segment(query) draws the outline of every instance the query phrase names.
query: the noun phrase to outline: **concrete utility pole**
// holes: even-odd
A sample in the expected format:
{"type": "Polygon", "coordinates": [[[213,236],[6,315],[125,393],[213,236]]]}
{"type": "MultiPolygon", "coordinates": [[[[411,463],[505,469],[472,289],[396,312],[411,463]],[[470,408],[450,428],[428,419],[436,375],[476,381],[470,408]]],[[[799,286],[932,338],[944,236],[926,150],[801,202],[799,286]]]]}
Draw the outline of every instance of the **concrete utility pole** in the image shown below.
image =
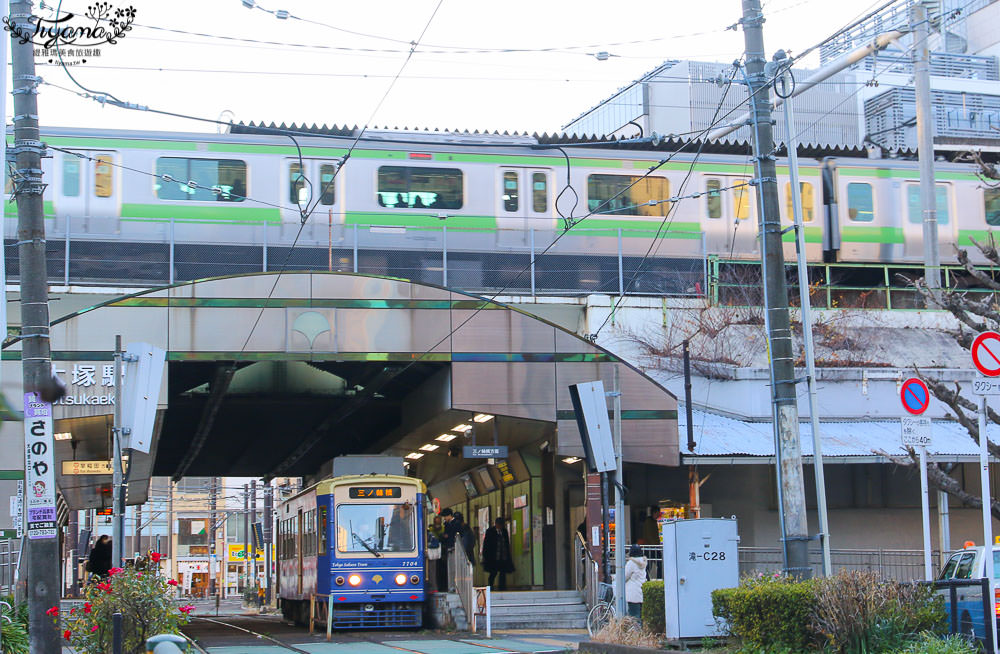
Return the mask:
{"type": "Polygon", "coordinates": [[[249,586],[250,572],[249,564],[251,559],[249,553],[249,486],[244,483],[243,492],[244,498],[243,509],[244,553],[244,589],[249,586]]]}
{"type": "Polygon", "coordinates": [[[123,421],[122,416],[122,409],[123,355],[120,335],[115,336],[114,364],[115,390],[114,422],[112,430],[112,467],[113,471],[112,498],[112,516],[113,524],[112,547],[112,566],[121,567],[124,548],[124,523],[123,482],[124,477],[122,459],[122,446],[121,442],[123,421]]]}
{"type": "Polygon", "coordinates": [[[910,7],[910,21],[914,42],[913,47],[914,81],[916,108],[916,121],[918,136],[918,156],[920,179],[920,193],[923,222],[923,233],[925,278],[928,288],[940,288],[940,254],[938,246],[938,234],[934,172],[933,121],[931,99],[929,68],[928,24],[926,4],[917,1],[910,7]]]}
{"type": "Polygon", "coordinates": [[[219,478],[215,477],[210,477],[210,495],[209,499],[210,509],[209,550],[209,596],[213,598],[216,594],[216,577],[218,569],[217,562],[217,553],[216,549],[217,537],[216,525],[217,519],[217,498],[218,482],[219,478]]]}
{"type": "Polygon", "coordinates": [[[790,574],[803,577],[811,576],[808,554],[808,534],[792,348],[792,338],[782,245],[771,109],[768,89],[770,81],[764,73],[765,59],[762,30],[763,18],[759,0],[743,0],[743,16],[741,20],[745,36],[747,84],[752,102],[752,122],[756,152],[755,165],[758,184],[760,218],[759,223],[766,311],[765,317],[770,353],[771,387],[778,471],[782,535],[785,555],[784,568],[790,574]]]}
{"type": "MultiPolygon", "coordinates": [[[[13,179],[18,215],[19,268],[21,297],[23,391],[40,393],[45,401],[50,401],[53,384],[50,353],[45,234],[43,207],[42,152],[38,120],[37,89],[40,79],[36,76],[32,42],[11,38],[14,106],[14,150],[16,161],[13,179]]],[[[61,654],[61,645],[58,632],[45,610],[60,603],[60,567],[58,538],[54,535],[26,539],[30,646],[32,652],[38,654],[61,654]]],[[[11,22],[26,33],[35,32],[30,2],[18,1],[11,5],[11,22]]],[[[26,510],[24,520],[30,523],[30,516],[26,510]]]]}
{"type": "MultiPolygon", "coordinates": [[[[255,543],[256,537],[250,538],[250,549],[248,554],[248,558],[252,566],[252,585],[255,589],[258,584],[257,564],[256,555],[257,548],[255,543]]],[[[255,533],[256,513],[256,493],[257,491],[256,480],[251,480],[250,485],[250,525],[255,533]]]]}
{"type": "MultiPolygon", "coordinates": [[[[264,505],[262,520],[263,524],[263,531],[265,546],[265,578],[266,582],[265,601],[269,606],[272,596],[272,554],[273,532],[273,486],[269,483],[265,486],[264,505]]],[[[325,537],[320,533],[320,538],[325,537]]]]}
{"type": "Polygon", "coordinates": [[[624,572],[627,542],[624,498],[620,488],[623,483],[623,465],[621,423],[621,393],[618,366],[614,370],[614,382],[612,395],[613,401],[613,420],[614,426],[613,435],[616,464],[615,511],[615,537],[616,541],[615,550],[615,594],[617,615],[622,616],[626,615],[625,580],[624,572]]]}

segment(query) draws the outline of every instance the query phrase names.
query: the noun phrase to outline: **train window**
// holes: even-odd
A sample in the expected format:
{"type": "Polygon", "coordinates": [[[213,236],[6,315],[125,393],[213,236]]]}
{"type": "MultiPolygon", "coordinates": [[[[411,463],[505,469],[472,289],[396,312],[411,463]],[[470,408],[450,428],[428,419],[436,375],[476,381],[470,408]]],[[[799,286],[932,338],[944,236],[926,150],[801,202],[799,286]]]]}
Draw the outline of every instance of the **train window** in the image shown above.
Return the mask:
{"type": "Polygon", "coordinates": [[[666,216],[669,206],[668,202],[659,202],[670,197],[670,188],[669,179],[662,177],[647,177],[601,174],[588,175],[588,211],[604,214],[649,216],[666,216]],[[657,205],[646,205],[652,201],[658,201],[657,205]]]}
{"type": "MultiPolygon", "coordinates": [[[[812,222],[814,218],[814,202],[813,185],[808,182],[799,182],[802,206],[803,218],[804,223],[812,222]]],[[[791,183],[789,181],[786,185],[786,202],[787,218],[790,222],[794,220],[792,189],[791,183]]]]}
{"type": "Polygon", "coordinates": [[[338,551],[347,553],[378,552],[410,552],[415,549],[414,526],[414,510],[410,502],[400,504],[342,504],[338,506],[336,518],[338,551]]]}
{"type": "Polygon", "coordinates": [[[716,178],[710,178],[706,180],[706,201],[707,217],[713,219],[721,218],[722,212],[722,199],[720,190],[721,186],[721,180],[716,178]]]}
{"type": "Polygon", "coordinates": [[[519,205],[518,173],[513,171],[505,171],[503,174],[503,187],[502,198],[505,211],[510,212],[514,212],[518,211],[519,205]]]}
{"type": "Polygon", "coordinates": [[[243,160],[192,159],[171,157],[161,157],[156,160],[156,173],[158,177],[153,186],[158,199],[171,200],[242,202],[246,199],[247,185],[247,165],[243,160]],[[169,180],[162,177],[169,176],[169,180]]]}
{"type": "Polygon", "coordinates": [[[334,205],[335,200],[335,194],[334,181],[336,176],[337,168],[334,164],[322,164],[320,167],[320,204],[326,206],[334,205]]]}
{"type": "Polygon", "coordinates": [[[66,197],[78,197],[80,194],[80,170],[81,164],[80,159],[73,155],[65,154],[63,158],[62,173],[62,194],[66,197]]]}
{"type": "Polygon", "coordinates": [[[96,197],[106,198],[111,196],[113,192],[113,178],[112,159],[110,155],[99,155],[94,158],[95,165],[94,170],[94,188],[96,197]]]}
{"type": "Polygon", "coordinates": [[[536,213],[541,213],[547,211],[548,206],[547,201],[547,181],[545,173],[536,172],[532,174],[532,210],[536,213]]]}
{"type": "Polygon", "coordinates": [[[460,209],[463,204],[463,173],[460,169],[396,166],[383,166],[378,168],[377,197],[378,206],[393,208],[413,208],[460,209]]]}
{"type": "Polygon", "coordinates": [[[996,226],[1000,224],[1000,188],[984,188],[984,194],[985,216],[987,224],[996,226]]]}
{"type": "Polygon", "coordinates": [[[318,538],[318,554],[323,555],[327,554],[327,530],[328,526],[327,519],[327,506],[320,506],[318,509],[318,522],[317,526],[318,538]]]}
{"type": "MultiPolygon", "coordinates": [[[[915,224],[921,224],[923,221],[919,184],[909,184],[907,187],[907,198],[909,222],[915,224]]],[[[936,220],[938,225],[947,225],[949,221],[948,204],[948,189],[947,185],[941,184],[937,184],[935,188],[936,206],[936,220]]]]}
{"type": "Polygon", "coordinates": [[[874,207],[872,186],[867,183],[852,182],[847,185],[848,216],[851,221],[860,222],[872,222],[874,219],[874,207]]]}
{"type": "Polygon", "coordinates": [[[750,216],[751,199],[750,192],[750,184],[744,181],[734,184],[733,193],[734,213],[737,220],[747,220],[750,216]]]}
{"type": "Polygon", "coordinates": [[[308,205],[311,193],[301,165],[297,163],[293,163],[289,165],[289,201],[293,204],[308,205]]]}

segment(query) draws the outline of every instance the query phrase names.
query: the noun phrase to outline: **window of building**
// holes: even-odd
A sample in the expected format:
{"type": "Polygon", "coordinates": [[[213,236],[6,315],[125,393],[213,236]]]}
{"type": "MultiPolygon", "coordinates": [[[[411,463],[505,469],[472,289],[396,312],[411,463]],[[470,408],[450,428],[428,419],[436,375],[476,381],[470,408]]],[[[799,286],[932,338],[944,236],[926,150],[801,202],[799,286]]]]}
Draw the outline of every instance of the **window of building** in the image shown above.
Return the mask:
{"type": "Polygon", "coordinates": [[[722,212],[722,199],[720,190],[721,186],[721,180],[716,178],[708,178],[706,181],[706,201],[707,217],[713,219],[721,218],[722,212]]]}
{"type": "Polygon", "coordinates": [[[378,169],[377,203],[381,206],[389,208],[405,208],[460,209],[463,205],[463,173],[460,169],[399,166],[383,166],[378,169]]]}
{"type": "Polygon", "coordinates": [[[156,160],[156,173],[159,177],[154,184],[154,189],[158,198],[166,200],[183,200],[241,202],[245,200],[247,191],[247,167],[245,161],[238,160],[194,159],[171,157],[161,157],[156,160]]]}
{"type": "Polygon", "coordinates": [[[514,212],[518,211],[519,205],[518,174],[514,171],[505,171],[503,174],[503,188],[502,197],[504,210],[508,212],[514,212]]]}
{"type": "Polygon", "coordinates": [[[539,172],[532,173],[532,208],[533,212],[538,213],[546,212],[548,208],[547,201],[547,181],[545,173],[539,172]]]}
{"type": "MultiPolygon", "coordinates": [[[[814,221],[814,202],[813,185],[808,182],[799,182],[802,206],[803,218],[803,223],[808,223],[814,221]]],[[[786,214],[787,218],[791,223],[794,219],[792,188],[791,184],[789,181],[786,185],[786,214]]]]}
{"type": "MultiPolygon", "coordinates": [[[[907,198],[909,222],[913,224],[921,224],[923,221],[923,215],[920,194],[920,188],[919,184],[909,184],[907,187],[907,198]]],[[[944,184],[938,184],[935,186],[936,210],[936,220],[938,225],[947,225],[949,221],[948,200],[948,186],[944,184]]]]}
{"type": "Polygon", "coordinates": [[[987,224],[995,226],[1000,226],[1000,188],[986,188],[984,191],[985,216],[987,224]]]}
{"type": "Polygon", "coordinates": [[[62,177],[62,188],[64,197],[78,197],[80,194],[80,170],[81,164],[80,159],[72,155],[66,155],[63,156],[62,177]]]}
{"type": "Polygon", "coordinates": [[[337,168],[334,164],[322,164],[320,167],[320,194],[321,192],[320,204],[326,206],[333,205],[335,201],[335,186],[334,181],[336,176],[337,168]]]}
{"type": "Polygon", "coordinates": [[[872,186],[867,183],[852,182],[847,184],[847,194],[848,216],[851,221],[860,222],[872,222],[874,219],[874,207],[872,186]]]}
{"type": "Polygon", "coordinates": [[[308,204],[310,199],[310,191],[301,165],[297,163],[293,163],[289,165],[289,201],[293,204],[300,204],[304,206],[308,204]]]}
{"type": "Polygon", "coordinates": [[[112,159],[111,155],[99,155],[94,158],[95,166],[94,171],[95,175],[94,182],[95,195],[102,198],[111,197],[113,190],[113,174],[112,159]]]}
{"type": "Polygon", "coordinates": [[[663,177],[647,177],[607,174],[593,174],[588,176],[588,211],[609,215],[666,216],[670,204],[662,201],[670,198],[670,184],[668,179],[663,177]],[[651,201],[659,201],[657,205],[647,205],[651,201]]]}

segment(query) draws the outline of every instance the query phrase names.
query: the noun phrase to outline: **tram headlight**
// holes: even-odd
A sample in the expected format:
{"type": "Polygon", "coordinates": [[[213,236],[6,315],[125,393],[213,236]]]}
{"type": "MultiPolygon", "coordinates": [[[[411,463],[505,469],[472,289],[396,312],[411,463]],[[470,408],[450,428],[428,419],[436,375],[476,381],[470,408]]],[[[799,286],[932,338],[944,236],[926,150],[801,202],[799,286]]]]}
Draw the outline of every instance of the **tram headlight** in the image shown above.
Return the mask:
{"type": "Polygon", "coordinates": [[[362,579],[360,575],[356,574],[351,574],[348,578],[348,583],[352,586],[357,586],[361,584],[362,579]]]}
{"type": "Polygon", "coordinates": [[[420,576],[413,574],[410,578],[410,582],[415,585],[419,584],[420,580],[420,576]]]}
{"type": "Polygon", "coordinates": [[[395,576],[395,583],[401,586],[406,584],[407,578],[405,574],[400,573],[395,576]]]}

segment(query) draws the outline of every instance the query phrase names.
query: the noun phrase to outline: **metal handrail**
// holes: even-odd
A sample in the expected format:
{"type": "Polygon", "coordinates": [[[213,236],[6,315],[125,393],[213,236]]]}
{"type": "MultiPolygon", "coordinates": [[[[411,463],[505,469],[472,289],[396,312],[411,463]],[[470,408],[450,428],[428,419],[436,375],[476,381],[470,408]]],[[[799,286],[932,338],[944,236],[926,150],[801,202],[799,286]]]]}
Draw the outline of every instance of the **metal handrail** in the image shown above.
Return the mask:
{"type": "Polygon", "coordinates": [[[473,566],[462,545],[460,538],[456,537],[454,547],[448,558],[449,576],[458,594],[467,618],[467,624],[471,627],[474,619],[475,601],[473,582],[473,566]]]}
{"type": "Polygon", "coordinates": [[[586,544],[585,540],[579,532],[574,532],[575,536],[574,571],[574,580],[576,588],[582,595],[588,610],[597,604],[598,598],[599,567],[586,544]],[[581,575],[581,565],[583,574],[581,575]]]}

